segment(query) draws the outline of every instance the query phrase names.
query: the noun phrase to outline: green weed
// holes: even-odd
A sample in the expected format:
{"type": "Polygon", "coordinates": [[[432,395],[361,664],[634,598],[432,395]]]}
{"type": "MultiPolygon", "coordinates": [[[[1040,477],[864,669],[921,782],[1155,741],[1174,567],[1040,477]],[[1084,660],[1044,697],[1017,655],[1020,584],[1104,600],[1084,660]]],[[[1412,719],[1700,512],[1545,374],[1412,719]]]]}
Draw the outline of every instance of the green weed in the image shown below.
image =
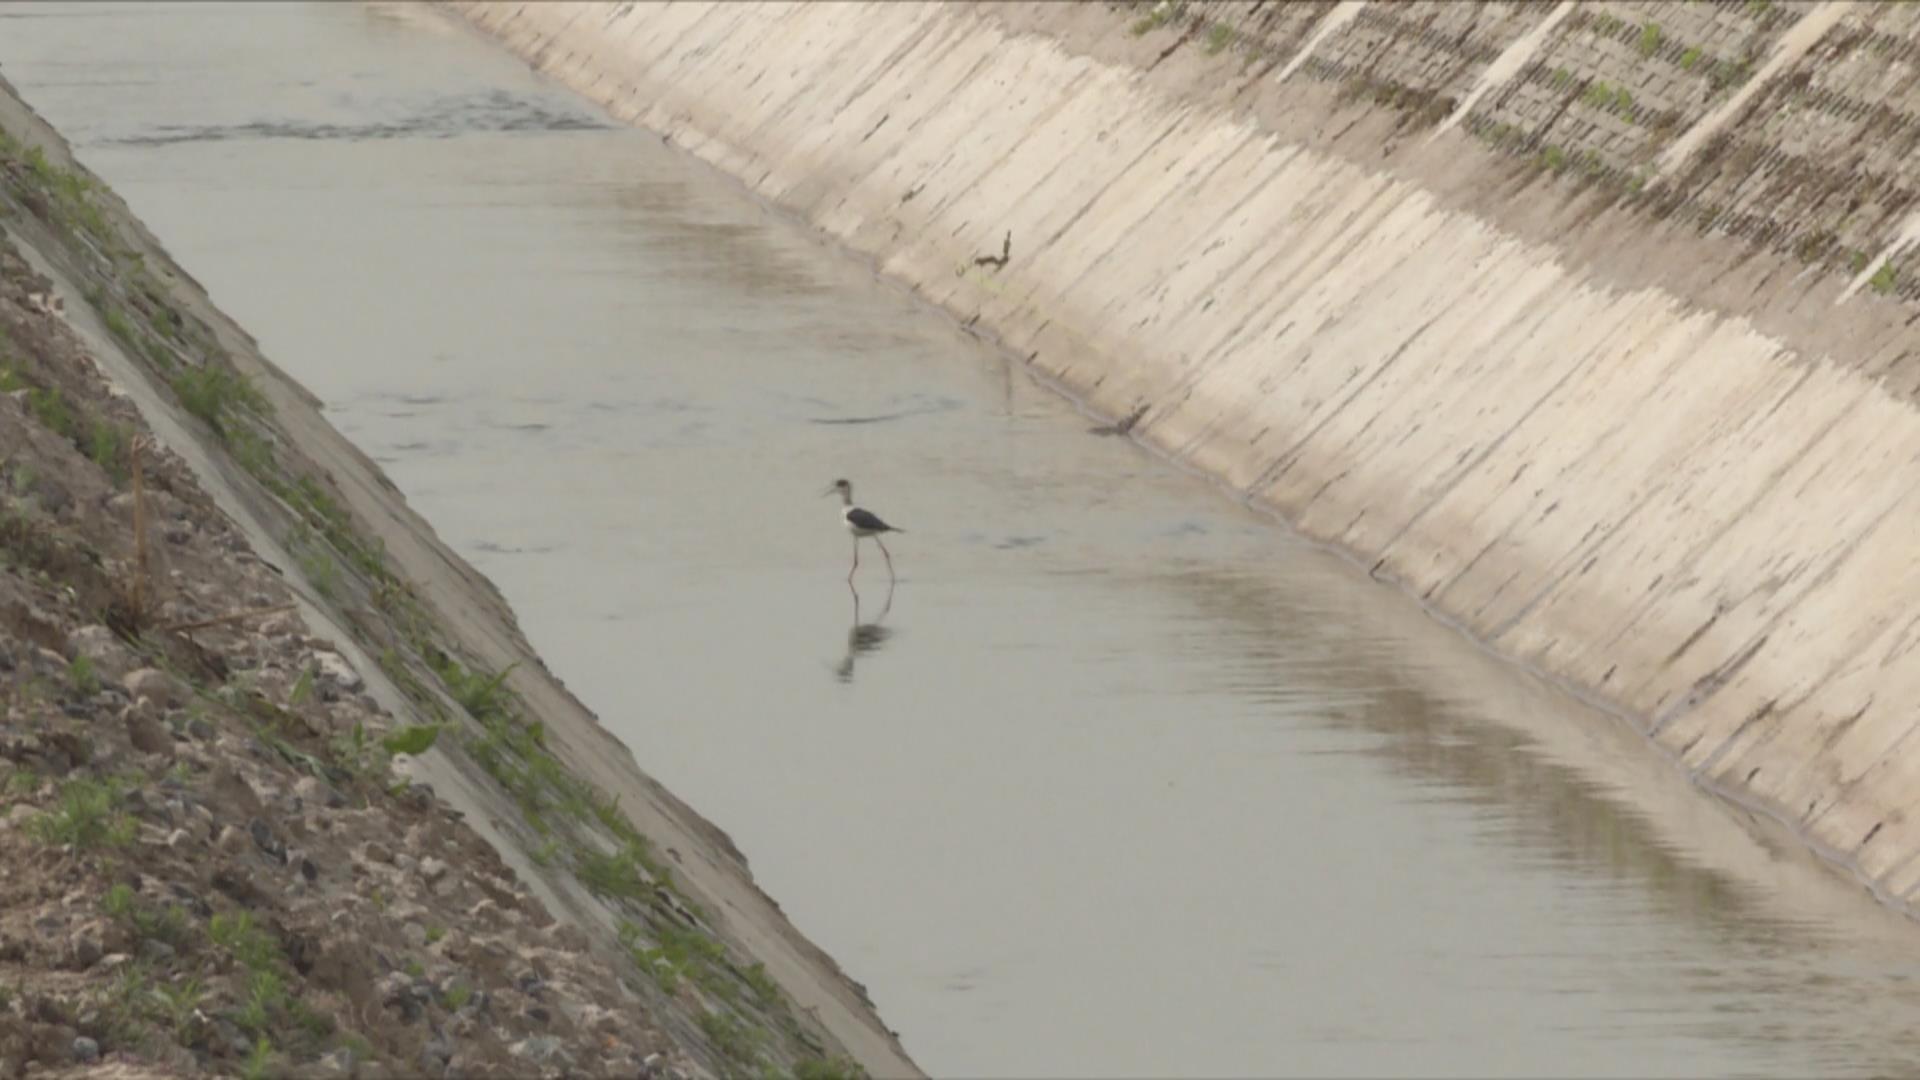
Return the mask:
{"type": "Polygon", "coordinates": [[[1659,50],[1663,35],[1660,26],[1654,22],[1643,25],[1638,43],[1639,50],[1643,56],[1650,57],[1659,50]]]}
{"type": "Polygon", "coordinates": [[[192,1026],[195,1014],[200,1008],[205,997],[205,992],[198,978],[189,978],[178,986],[162,985],[154,987],[153,992],[160,1016],[169,1026],[177,1040],[184,1040],[192,1026]]]}
{"type": "Polygon", "coordinates": [[[1205,46],[1206,53],[1210,55],[1218,54],[1230,44],[1234,36],[1234,32],[1231,27],[1221,23],[1216,23],[1209,30],[1205,46]]]}
{"type": "Polygon", "coordinates": [[[439,724],[405,725],[382,738],[382,746],[389,754],[418,756],[433,746],[440,732],[439,724]]]}
{"type": "Polygon", "coordinates": [[[87,452],[89,457],[106,471],[117,485],[125,482],[128,472],[127,464],[129,440],[124,429],[111,421],[96,417],[90,421],[87,452]]]}
{"type": "Polygon", "coordinates": [[[275,1075],[274,1054],[270,1040],[262,1035],[255,1042],[249,1056],[240,1069],[243,1080],[268,1080],[275,1075]]]}
{"type": "Polygon", "coordinates": [[[249,971],[259,972],[269,970],[279,956],[279,947],[267,932],[255,924],[250,913],[242,911],[215,914],[210,921],[208,931],[213,943],[249,971]]]}
{"type": "Polygon", "coordinates": [[[92,660],[83,654],[70,661],[68,672],[70,682],[82,696],[90,697],[99,692],[102,685],[92,660]]]}
{"type": "Polygon", "coordinates": [[[137,893],[125,883],[119,883],[109,888],[102,901],[102,910],[110,917],[129,929],[141,940],[153,939],[172,945],[178,945],[185,941],[186,933],[185,917],[180,908],[170,905],[156,907],[141,902],[137,893]]]}
{"type": "Polygon", "coordinates": [[[1891,260],[1883,263],[1870,280],[1869,285],[1878,293],[1884,295],[1893,293],[1897,284],[1898,274],[1891,260]]]}
{"type": "Polygon", "coordinates": [[[224,438],[228,436],[235,415],[243,410],[261,411],[265,401],[245,378],[224,368],[210,364],[176,373],[171,382],[184,408],[207,424],[224,438]]]}
{"type": "Polygon", "coordinates": [[[30,390],[28,397],[28,408],[42,426],[68,439],[74,439],[79,433],[79,427],[70,408],[58,388],[30,390]]]}
{"type": "Polygon", "coordinates": [[[57,797],[55,808],[31,820],[28,826],[34,836],[49,844],[70,844],[79,849],[126,846],[131,843],[138,830],[134,819],[117,808],[123,793],[115,782],[78,779],[61,784],[57,797]]]}
{"type": "Polygon", "coordinates": [[[700,1017],[700,1027],[712,1046],[727,1058],[738,1063],[751,1064],[757,1057],[756,1040],[752,1032],[736,1018],[728,1014],[709,1011],[700,1017]]]}

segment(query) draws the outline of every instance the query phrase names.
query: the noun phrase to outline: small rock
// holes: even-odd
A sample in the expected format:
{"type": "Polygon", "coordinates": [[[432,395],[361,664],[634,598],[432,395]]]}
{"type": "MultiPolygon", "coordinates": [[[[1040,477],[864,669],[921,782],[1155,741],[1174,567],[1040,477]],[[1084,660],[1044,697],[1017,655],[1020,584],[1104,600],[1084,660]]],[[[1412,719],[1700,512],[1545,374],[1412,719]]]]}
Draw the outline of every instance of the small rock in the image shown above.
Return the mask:
{"type": "Polygon", "coordinates": [[[192,834],[184,828],[177,828],[168,834],[165,843],[169,848],[178,849],[188,846],[192,841],[192,834]]]}
{"type": "Polygon", "coordinates": [[[666,1064],[665,1056],[657,1051],[647,1055],[641,1062],[640,1074],[643,1080],[656,1080],[663,1075],[666,1064]]]}
{"type": "Polygon", "coordinates": [[[91,1037],[81,1036],[75,1038],[72,1045],[72,1051],[75,1060],[82,1063],[90,1063],[98,1060],[100,1053],[99,1043],[91,1037]]]}
{"type": "Polygon", "coordinates": [[[299,861],[299,867],[302,877],[309,883],[316,882],[318,875],[318,867],[310,858],[302,857],[299,861]]]}
{"type": "Polygon", "coordinates": [[[80,969],[84,970],[92,967],[101,960],[104,953],[101,931],[94,925],[90,924],[75,931],[69,942],[69,950],[75,964],[80,969]]]}
{"type": "Polygon", "coordinates": [[[438,1076],[444,1072],[454,1053],[454,1049],[449,1041],[441,1037],[432,1038],[423,1046],[418,1059],[421,1071],[429,1076],[438,1076]]]}
{"type": "Polygon", "coordinates": [[[300,634],[303,630],[299,616],[293,612],[282,612],[271,617],[260,624],[260,632],[267,637],[276,638],[283,638],[300,634]]]}
{"type": "Polygon", "coordinates": [[[513,1044],[509,1049],[514,1056],[527,1060],[537,1065],[543,1065],[553,1061],[561,1055],[561,1044],[559,1039],[553,1036],[543,1035],[530,1037],[513,1044]]]}
{"type": "Polygon", "coordinates": [[[171,733],[157,715],[157,711],[150,699],[138,699],[122,711],[121,718],[127,729],[131,743],[141,753],[162,755],[170,758],[174,752],[174,740],[171,733]]]}
{"type": "Polygon", "coordinates": [[[336,697],[341,693],[357,693],[365,688],[365,682],[339,654],[328,650],[320,650],[315,652],[315,664],[318,674],[316,682],[324,692],[331,690],[336,697]]]}
{"type": "Polygon", "coordinates": [[[401,935],[408,944],[416,948],[424,947],[428,936],[424,927],[417,923],[410,922],[402,926],[401,935]]]}
{"type": "Polygon", "coordinates": [[[369,841],[365,846],[365,858],[369,861],[391,865],[394,861],[394,854],[387,846],[377,841],[369,841]]]}
{"type": "Polygon", "coordinates": [[[215,841],[216,848],[223,853],[229,855],[237,855],[245,851],[248,844],[248,837],[237,829],[231,826],[223,826],[220,831],[215,841]]]}
{"type": "Polygon", "coordinates": [[[319,1060],[320,1075],[328,1076],[349,1077],[353,1075],[355,1064],[354,1055],[350,1049],[342,1047],[323,1055],[319,1060]]]}
{"type": "Polygon", "coordinates": [[[158,965],[170,962],[176,954],[175,948],[165,942],[151,938],[142,941],[140,948],[140,959],[146,963],[158,965]]]}
{"type": "Polygon", "coordinates": [[[250,819],[248,830],[255,845],[270,858],[285,863],[286,852],[284,843],[275,837],[269,827],[259,818],[250,819]]]}
{"type": "Polygon", "coordinates": [[[582,931],[571,923],[557,922],[546,931],[557,945],[563,949],[576,953],[588,950],[591,944],[582,931]]]}
{"type": "Polygon", "coordinates": [[[535,1005],[523,1010],[522,1015],[528,1020],[543,1027],[549,1025],[552,1019],[551,1012],[544,1007],[535,1005]]]}
{"type": "Polygon", "coordinates": [[[179,682],[165,672],[152,668],[143,668],[131,672],[124,679],[128,692],[137,700],[144,697],[163,707],[180,707],[185,701],[185,691],[179,682]]]}
{"type": "Polygon", "coordinates": [[[189,719],[186,724],[186,731],[192,738],[203,742],[212,740],[216,734],[216,728],[205,718],[196,716],[189,719]]]}
{"type": "Polygon", "coordinates": [[[436,857],[429,856],[420,861],[419,870],[422,878],[430,884],[439,881],[448,871],[449,867],[444,861],[436,857]]]}

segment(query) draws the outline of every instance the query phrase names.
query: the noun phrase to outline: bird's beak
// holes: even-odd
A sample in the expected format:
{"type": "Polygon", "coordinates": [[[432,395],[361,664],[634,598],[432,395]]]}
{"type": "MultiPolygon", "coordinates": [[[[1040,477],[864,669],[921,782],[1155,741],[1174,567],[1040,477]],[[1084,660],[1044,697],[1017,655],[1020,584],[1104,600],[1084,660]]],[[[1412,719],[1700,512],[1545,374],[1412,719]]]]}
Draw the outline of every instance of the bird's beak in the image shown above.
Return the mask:
{"type": "Polygon", "coordinates": [[[829,486],[820,493],[822,497],[832,494],[837,490],[835,486],[829,486]]]}

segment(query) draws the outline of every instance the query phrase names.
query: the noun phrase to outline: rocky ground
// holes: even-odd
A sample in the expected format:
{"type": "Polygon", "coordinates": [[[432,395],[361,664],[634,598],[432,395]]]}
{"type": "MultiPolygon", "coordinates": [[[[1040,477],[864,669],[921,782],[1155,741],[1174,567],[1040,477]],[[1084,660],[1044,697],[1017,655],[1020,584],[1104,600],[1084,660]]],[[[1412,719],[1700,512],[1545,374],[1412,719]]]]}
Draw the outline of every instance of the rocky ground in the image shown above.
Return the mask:
{"type": "Polygon", "coordinates": [[[0,452],[0,859],[9,869],[0,884],[0,1077],[124,1066],[121,1075],[667,1075],[690,1069],[606,963],[586,953],[581,934],[556,922],[459,818],[425,790],[396,780],[388,759],[430,735],[386,717],[330,642],[311,636],[279,571],[256,557],[179,461],[147,436],[139,416],[100,376],[40,279],[9,244],[0,244],[0,452]]]}

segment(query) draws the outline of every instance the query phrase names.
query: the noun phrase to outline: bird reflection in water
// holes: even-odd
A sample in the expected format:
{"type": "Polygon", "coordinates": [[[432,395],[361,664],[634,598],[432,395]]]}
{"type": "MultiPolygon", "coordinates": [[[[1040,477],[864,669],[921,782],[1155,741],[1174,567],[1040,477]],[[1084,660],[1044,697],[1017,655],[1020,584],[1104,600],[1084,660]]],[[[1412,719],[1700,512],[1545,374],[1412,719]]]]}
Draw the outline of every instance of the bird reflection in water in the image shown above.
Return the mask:
{"type": "Polygon", "coordinates": [[[893,631],[882,625],[891,607],[894,587],[891,579],[888,584],[885,600],[878,614],[870,624],[861,622],[861,596],[850,580],[848,589],[853,596],[854,622],[848,633],[846,654],[836,669],[837,678],[844,683],[852,681],[856,659],[860,656],[875,652],[892,636],[893,631]]]}

